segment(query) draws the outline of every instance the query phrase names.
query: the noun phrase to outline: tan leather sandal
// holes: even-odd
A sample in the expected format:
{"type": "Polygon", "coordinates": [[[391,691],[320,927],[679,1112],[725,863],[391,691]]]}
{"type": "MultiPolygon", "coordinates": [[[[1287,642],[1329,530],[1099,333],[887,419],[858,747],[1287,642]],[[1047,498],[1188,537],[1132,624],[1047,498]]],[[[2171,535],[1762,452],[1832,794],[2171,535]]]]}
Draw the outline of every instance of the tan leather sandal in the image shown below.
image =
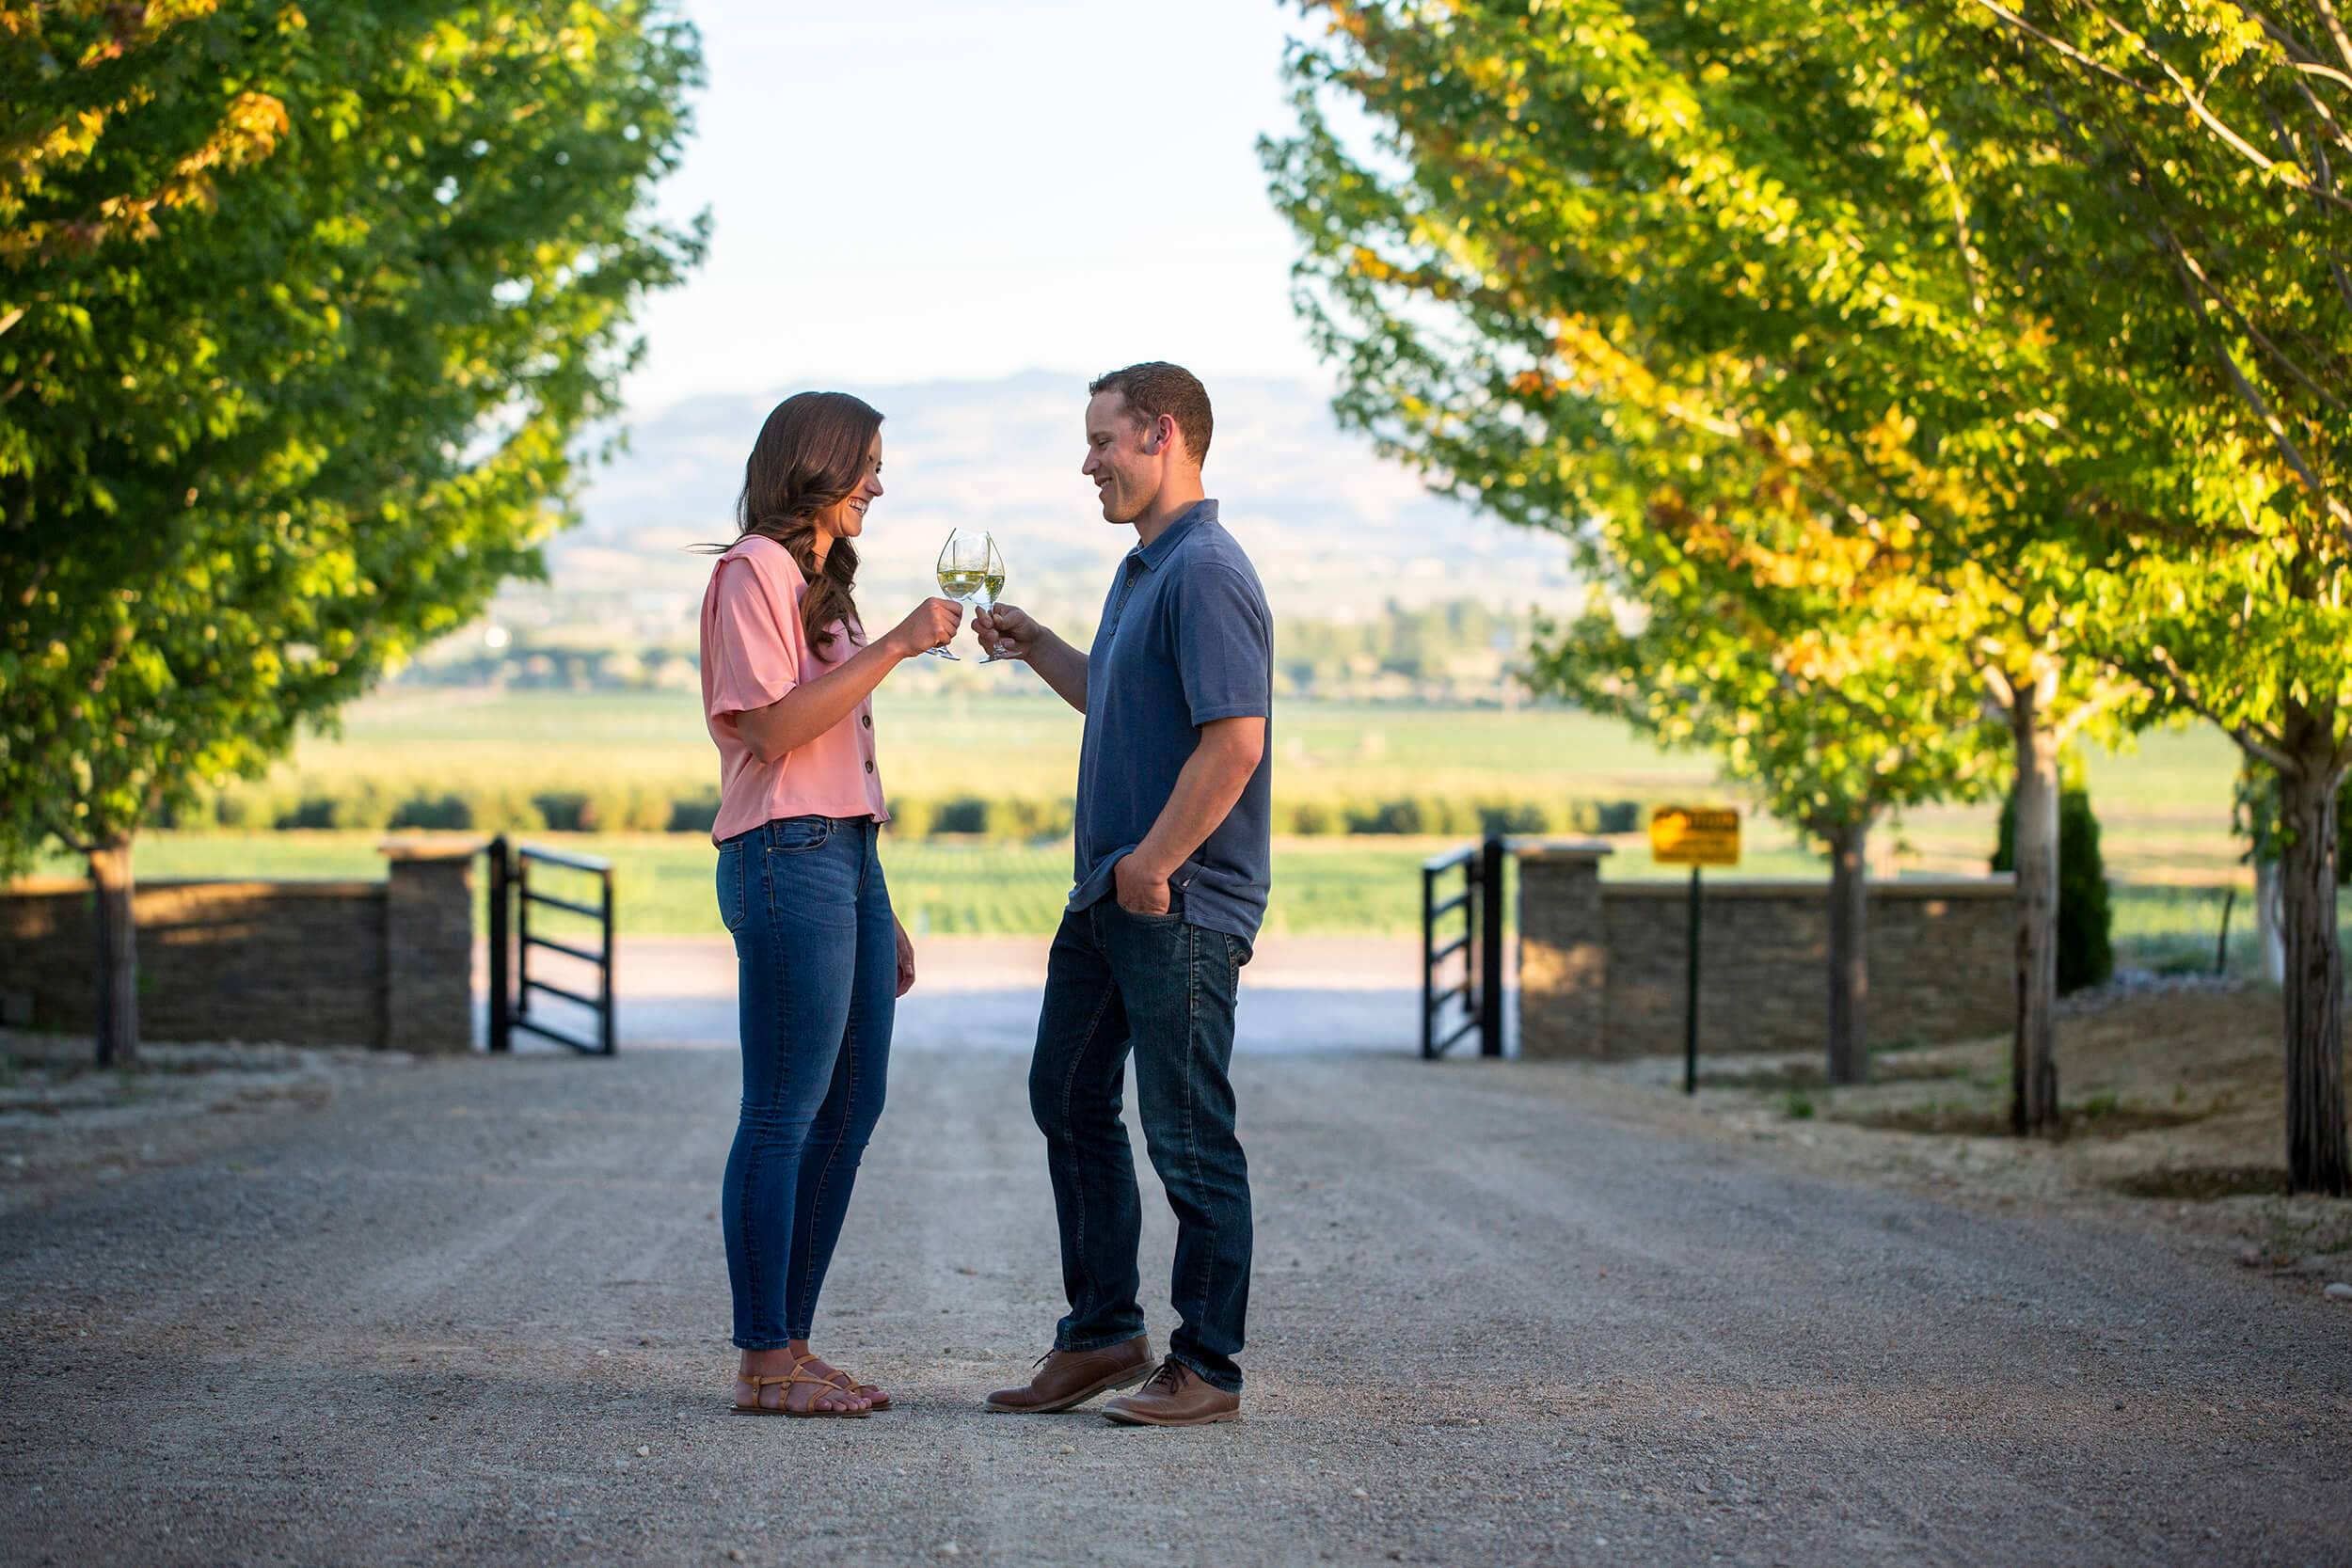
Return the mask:
{"type": "Polygon", "coordinates": [[[759,1389],[770,1385],[811,1385],[834,1392],[849,1392],[832,1379],[803,1375],[801,1370],[809,1358],[803,1358],[787,1374],[779,1376],[738,1375],[737,1381],[751,1386],[754,1390],[754,1402],[748,1405],[739,1402],[730,1405],[733,1413],[743,1415],[840,1418],[862,1418],[872,1413],[868,1410],[825,1408],[816,1402],[823,1396],[812,1395],[809,1406],[800,1409],[790,1408],[788,1389],[781,1396],[778,1406],[771,1407],[757,1403],[759,1389]]]}
{"type": "Polygon", "coordinates": [[[843,1391],[866,1399],[871,1411],[883,1411],[892,1408],[892,1400],[877,1386],[859,1383],[852,1375],[836,1369],[828,1380],[843,1391]]]}

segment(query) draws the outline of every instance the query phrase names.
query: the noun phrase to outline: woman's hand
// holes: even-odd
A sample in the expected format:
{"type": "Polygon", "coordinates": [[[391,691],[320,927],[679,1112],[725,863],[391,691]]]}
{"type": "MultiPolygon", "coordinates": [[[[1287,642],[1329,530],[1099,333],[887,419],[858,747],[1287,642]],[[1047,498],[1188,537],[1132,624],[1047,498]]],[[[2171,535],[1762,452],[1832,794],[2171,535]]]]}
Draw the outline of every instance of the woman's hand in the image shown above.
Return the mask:
{"type": "Polygon", "coordinates": [[[915,981],[915,969],[913,943],[902,924],[898,923],[894,917],[897,972],[897,997],[903,997],[911,990],[915,981]]]}
{"type": "Polygon", "coordinates": [[[939,597],[925,600],[884,637],[903,657],[914,657],[951,641],[961,623],[962,606],[956,601],[939,597]]]}
{"type": "Polygon", "coordinates": [[[1042,629],[1025,611],[1014,605],[1000,603],[976,613],[974,626],[984,648],[997,659],[1023,659],[1036,643],[1042,629]]]}

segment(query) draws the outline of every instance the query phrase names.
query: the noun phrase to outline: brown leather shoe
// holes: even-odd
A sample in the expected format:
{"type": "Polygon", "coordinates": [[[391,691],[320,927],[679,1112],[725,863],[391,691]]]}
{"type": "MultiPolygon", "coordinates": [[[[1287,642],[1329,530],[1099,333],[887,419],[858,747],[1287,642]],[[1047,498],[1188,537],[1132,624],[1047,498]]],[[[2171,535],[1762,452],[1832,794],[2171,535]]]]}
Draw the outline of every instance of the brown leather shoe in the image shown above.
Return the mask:
{"type": "Polygon", "coordinates": [[[1190,1426],[1240,1419],[1240,1396],[1214,1386],[1171,1356],[1166,1360],[1138,1391],[1109,1402],[1102,1410],[1106,1418],[1120,1424],[1160,1426],[1190,1426]]]}
{"type": "Polygon", "coordinates": [[[995,1390],[985,1401],[986,1410],[1002,1413],[1045,1414],[1069,1410],[1110,1389],[1132,1387],[1150,1375],[1152,1362],[1148,1335],[1113,1345],[1085,1352],[1051,1351],[1040,1359],[1035,1375],[1026,1386],[995,1390]]]}

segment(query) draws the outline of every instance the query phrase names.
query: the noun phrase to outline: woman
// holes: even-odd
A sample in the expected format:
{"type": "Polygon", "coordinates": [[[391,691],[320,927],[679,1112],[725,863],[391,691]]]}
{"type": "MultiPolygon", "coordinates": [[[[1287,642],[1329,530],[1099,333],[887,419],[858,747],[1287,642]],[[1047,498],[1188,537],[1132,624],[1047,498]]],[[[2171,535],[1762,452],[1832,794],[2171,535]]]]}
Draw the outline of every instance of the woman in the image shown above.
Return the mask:
{"type": "Polygon", "coordinates": [[[892,914],[875,840],[887,813],[876,766],[870,694],[898,663],[953,638],[961,614],[954,601],[930,598],[882,639],[868,641],[854,605],[855,547],[871,504],[882,496],[880,413],[846,393],[801,393],[770,414],[747,464],[736,543],[719,558],[701,610],[702,681],[707,727],[722,758],[722,797],[715,827],[718,906],[738,950],[743,1085],[738,1130],[725,1171],[722,1212],[740,1361],[732,1397],[739,1413],[858,1418],[890,1403],[885,1393],[825,1364],[808,1344],[817,1299],[839,1233],[861,1156],[882,1106],[895,1002],[914,982],[913,946],[892,914]]]}

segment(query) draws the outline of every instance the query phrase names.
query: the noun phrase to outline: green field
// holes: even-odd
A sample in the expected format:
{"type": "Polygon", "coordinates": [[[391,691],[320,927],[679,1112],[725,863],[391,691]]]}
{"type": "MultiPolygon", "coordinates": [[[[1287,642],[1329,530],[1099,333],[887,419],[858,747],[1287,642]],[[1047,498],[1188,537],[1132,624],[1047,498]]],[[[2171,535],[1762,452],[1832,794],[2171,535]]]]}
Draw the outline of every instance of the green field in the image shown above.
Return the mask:
{"type": "MultiPolygon", "coordinates": [[[[485,785],[519,794],[623,786],[684,795],[715,787],[715,762],[692,695],[675,693],[526,693],[400,689],[354,705],[339,738],[310,737],[262,788],[284,795],[366,785],[392,793],[485,785]]],[[[1739,794],[1717,785],[1708,755],[1662,752],[1616,722],[1551,708],[1470,710],[1292,703],[1278,709],[1275,731],[1277,808],[1304,801],[1397,799],[1736,802],[1739,794]]],[[[969,794],[1044,800],[1068,798],[1074,777],[1080,719],[1051,697],[894,697],[885,686],[876,704],[884,780],[894,797],[969,794]]],[[[2238,873],[2228,809],[2236,753],[2217,733],[2203,727],[2148,735],[2122,753],[2090,752],[2085,759],[2111,869],[2125,880],[2223,882],[2238,873]]],[[[1923,809],[1881,830],[1873,865],[1879,872],[1980,870],[1994,838],[1991,806],[1923,809]]],[[[1791,835],[1768,822],[1750,832],[1750,848],[1768,855],[1791,850],[1791,835]]],[[[1612,871],[1629,875],[1639,855],[1624,855],[1612,871]]],[[[1007,682],[1034,681],[1023,672],[1006,671],[1007,682]]]]}
{"type": "MultiPolygon", "coordinates": [[[[578,787],[598,779],[698,787],[716,784],[714,755],[692,694],[521,692],[397,689],[350,708],[340,738],[306,738],[279,779],[330,784],[341,779],[496,778],[530,787],[578,787]]],[[[1589,797],[1704,784],[1714,773],[1708,758],[1661,753],[1617,723],[1557,710],[1456,710],[1300,703],[1278,710],[1275,734],[1279,787],[1316,795],[1459,794],[1545,785],[1589,797]]],[[[1016,796],[1067,797],[1073,782],[1082,720],[1051,695],[898,697],[885,686],[876,698],[876,735],[892,788],[933,795],[966,787],[1016,796]]],[[[1024,672],[1007,671],[1006,679],[1042,688],[1024,672]]]]}
{"type": "MultiPolygon", "coordinates": [[[[310,737],[265,781],[230,784],[199,815],[199,825],[376,828],[401,804],[463,794],[469,808],[465,825],[509,824],[609,832],[670,828],[672,807],[715,795],[716,761],[691,695],[663,693],[589,694],[408,689],[355,705],[340,737],[310,737]],[[597,795],[602,821],[530,820],[535,800],[597,795]]],[[[1347,807],[1368,810],[1399,800],[1443,804],[1541,802],[1565,816],[1570,803],[1703,792],[1713,769],[1706,758],[1663,756],[1618,727],[1555,711],[1443,710],[1292,704],[1277,716],[1278,824],[1301,801],[1330,807],[1305,833],[1343,831],[1347,807]]],[[[922,832],[926,803],[962,797],[1037,803],[1066,800],[1073,793],[1082,721],[1053,697],[894,696],[885,689],[877,701],[876,730],[885,787],[922,832]]]]}
{"type": "MultiPolygon", "coordinates": [[[[716,768],[691,693],[516,693],[399,689],[353,706],[340,737],[310,737],[262,788],[292,792],[365,784],[389,790],[490,784],[529,793],[621,784],[678,792],[710,787],[716,768]]],[[[1278,798],[1289,800],[1429,797],[1527,800],[1736,801],[1704,754],[1664,754],[1616,723],[1554,708],[1459,710],[1293,703],[1278,710],[1275,737],[1278,798]]],[[[2111,875],[2119,883],[2118,937],[2137,958],[2187,965],[2211,955],[2225,888],[2248,883],[2228,827],[2233,749],[2210,729],[2153,734],[2124,752],[2085,758],[2111,875]]],[[[1066,798],[1074,776],[1080,720],[1050,697],[893,697],[886,688],[876,705],[884,771],[894,794],[972,792],[996,797],[1066,798]]],[[[910,927],[940,932],[1048,931],[1070,877],[1068,845],[891,837],[884,850],[896,899],[910,927]]],[[[1268,933],[1408,933],[1418,928],[1418,863],[1462,834],[1435,839],[1379,836],[1280,839],[1268,933]]],[[[138,842],[141,876],[379,876],[376,832],[151,832],[138,842]]],[[[614,860],[623,929],[642,933],[712,933],[709,843],[699,834],[532,834],[614,860]]],[[[1873,874],[1981,871],[1994,839],[1994,808],[1984,804],[1915,812],[1876,834],[1873,874]]],[[[1820,875],[1820,862],[1775,822],[1750,819],[1742,874],[1820,875]]],[[[1661,876],[1638,835],[1620,836],[1605,874],[1613,878],[1661,876]]],[[[72,863],[53,858],[43,870],[72,872],[72,863]]]]}

